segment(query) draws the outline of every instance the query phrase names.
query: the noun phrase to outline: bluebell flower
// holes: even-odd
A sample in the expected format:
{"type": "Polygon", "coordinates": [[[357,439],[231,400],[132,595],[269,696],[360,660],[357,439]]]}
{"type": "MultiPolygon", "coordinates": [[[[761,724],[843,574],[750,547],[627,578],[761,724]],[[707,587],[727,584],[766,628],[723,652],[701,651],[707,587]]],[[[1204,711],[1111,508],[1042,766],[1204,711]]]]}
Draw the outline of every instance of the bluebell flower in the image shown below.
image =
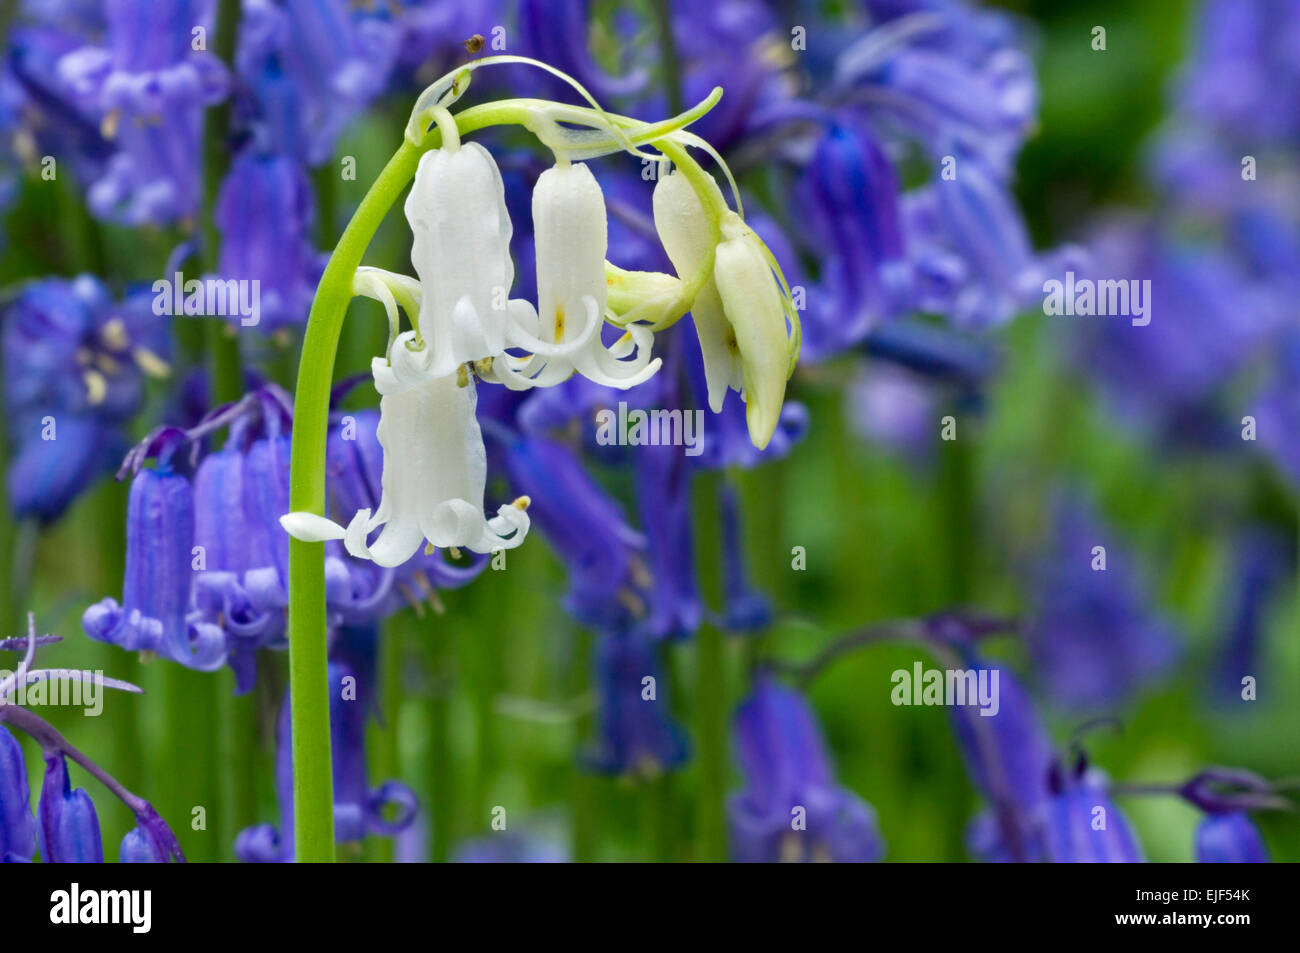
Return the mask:
{"type": "Polygon", "coordinates": [[[846,392],[845,402],[849,421],[860,438],[915,461],[923,461],[931,455],[938,439],[940,415],[938,396],[932,384],[913,372],[882,362],[868,362],[858,369],[846,392]]]}
{"type": "Polygon", "coordinates": [[[646,534],[647,554],[652,587],[648,602],[648,615],[638,623],[640,630],[656,639],[691,636],[698,628],[704,612],[695,571],[691,486],[692,464],[681,446],[661,445],[639,447],[634,462],[639,517],[646,534]]]}
{"type": "Polygon", "coordinates": [[[36,850],[36,823],[31,810],[26,764],[20,744],[5,727],[0,724],[0,863],[31,862],[36,850]]]}
{"type": "Polygon", "coordinates": [[[1053,700],[1070,708],[1101,708],[1121,703],[1143,686],[1168,673],[1179,651],[1172,626],[1150,607],[1119,540],[1101,524],[1092,508],[1082,499],[1065,497],[1057,502],[1048,553],[1036,562],[1034,619],[1027,633],[1030,654],[1053,700]],[[1105,548],[1105,569],[1093,568],[1100,556],[1093,552],[1098,545],[1105,548]]]}
{"type": "Polygon", "coordinates": [[[141,469],[132,482],[127,519],[126,566],[121,604],[109,597],[84,611],[83,626],[90,638],[114,644],[129,651],[149,651],[194,668],[211,671],[225,663],[225,641],[220,628],[207,622],[189,620],[191,587],[193,582],[194,508],[193,494],[188,479],[173,471],[165,458],[156,469],[141,469]]]}
{"type": "Polygon", "coordinates": [[[268,333],[288,325],[304,324],[323,268],[323,257],[312,247],[311,232],[314,217],[311,190],[301,167],[288,157],[245,152],[235,159],[218,195],[215,217],[222,238],[219,269],[221,279],[258,282],[258,326],[268,333]]]}
{"type": "Polygon", "coordinates": [[[955,705],[951,710],[954,733],[967,768],[976,786],[989,802],[989,809],[973,821],[967,833],[967,846],[978,859],[989,861],[1034,861],[1042,858],[1042,842],[1049,791],[1048,782],[1054,759],[1052,744],[1031,700],[1018,678],[1005,666],[993,665],[968,652],[963,652],[968,668],[996,668],[998,672],[998,712],[983,716],[978,708],[955,705]]]}
{"type": "MultiPolygon", "coordinates": [[[[517,9],[519,29],[525,54],[557,68],[576,79],[600,101],[640,93],[648,83],[648,72],[635,67],[624,76],[612,76],[597,65],[589,50],[588,31],[591,21],[588,0],[519,0],[517,9]]],[[[563,94],[557,89],[561,84],[556,80],[557,94],[568,97],[573,95],[566,85],[563,94]]]]}
{"type": "Polygon", "coordinates": [[[89,795],[82,789],[72,790],[63,752],[46,752],[46,768],[38,810],[39,825],[38,834],[41,856],[45,863],[102,863],[104,858],[98,816],[89,795]]]}
{"type": "Polygon", "coordinates": [[[634,634],[609,633],[602,636],[596,652],[595,677],[598,692],[597,737],[584,756],[583,761],[595,770],[608,774],[650,777],[677,767],[687,759],[688,749],[684,731],[671,714],[671,697],[666,677],[657,659],[655,645],[634,634]]]}
{"type": "Polygon", "coordinates": [[[580,622],[597,628],[624,627],[645,611],[646,597],[645,537],[628,526],[619,506],[587,475],[576,455],[566,445],[541,437],[523,437],[512,441],[504,454],[512,489],[530,497],[532,519],[565,565],[570,585],[564,608],[580,622]]]}
{"type": "MultiPolygon", "coordinates": [[[[409,788],[393,780],[372,789],[369,785],[365,747],[366,721],[374,706],[373,679],[360,675],[350,662],[335,659],[328,665],[331,713],[330,717],[336,840],[341,843],[358,841],[370,834],[390,836],[403,830],[414,821],[417,802],[409,788]]],[[[281,811],[281,825],[261,824],[239,833],[234,852],[244,862],[290,862],[294,859],[293,830],[293,769],[290,707],[286,696],[277,724],[276,761],[276,789],[281,811]]],[[[366,643],[365,633],[335,633],[335,652],[355,658],[359,642],[366,643]]],[[[373,631],[367,637],[373,643],[373,631]]]]}
{"type": "Polygon", "coordinates": [[[143,373],[165,374],[165,330],[148,311],[148,294],[136,293],[115,305],[101,283],[88,275],[69,280],[50,279],[27,284],[6,311],[3,332],[4,399],[11,418],[10,436],[16,445],[9,475],[10,505],[16,516],[32,516],[47,522],[56,519],[83,490],[109,469],[124,445],[120,425],[137,410],[143,399],[143,373]]]}
{"type": "Polygon", "coordinates": [[[1207,815],[1198,826],[1195,837],[1195,851],[1196,861],[1202,863],[1269,863],[1268,853],[1257,828],[1245,811],[1207,815]]]}
{"type": "Polygon", "coordinates": [[[724,607],[721,621],[722,627],[731,632],[760,631],[772,622],[773,611],[770,599],[753,586],[746,571],[741,534],[740,506],[734,487],[725,484],[718,495],[722,524],[722,550],[724,607]]]}
{"type": "Polygon", "coordinates": [[[1138,863],[1144,860],[1141,849],[1127,819],[1114,803],[1101,780],[1088,773],[1082,777],[1068,782],[1052,797],[1048,806],[1045,830],[1045,860],[1056,863],[1138,863]]]}
{"type": "Polygon", "coordinates": [[[1223,634],[1211,673],[1216,697],[1227,706],[1234,706],[1241,701],[1243,677],[1258,676],[1262,662],[1260,654],[1261,642],[1270,604],[1293,576],[1295,569],[1295,549],[1289,538],[1271,529],[1256,526],[1244,529],[1234,538],[1230,588],[1225,608],[1220,618],[1220,630],[1223,634]]]}
{"type": "Polygon", "coordinates": [[[827,326],[827,341],[819,346],[817,314],[808,325],[813,357],[860,342],[872,328],[908,307],[911,279],[902,229],[899,180],[882,146],[870,132],[845,124],[833,124],[825,131],[801,177],[797,193],[801,220],[810,233],[823,265],[819,289],[827,298],[822,320],[827,326]]]}
{"type": "Polygon", "coordinates": [[[1256,419],[1257,440],[1282,474],[1293,485],[1300,486],[1300,442],[1294,438],[1300,427],[1300,333],[1290,332],[1281,336],[1278,342],[1270,379],[1256,400],[1253,415],[1256,419]]]}
{"type": "MultiPolygon", "coordinates": [[[[463,42],[475,34],[482,35],[489,45],[493,40],[495,27],[506,28],[510,4],[504,0],[396,0],[390,6],[400,35],[397,62],[398,71],[413,71],[417,82],[430,82],[464,59],[466,52],[463,42]]],[[[500,52],[488,46],[483,55],[500,52]]]]}
{"type": "Polygon", "coordinates": [[[856,795],[836,784],[830,759],[814,715],[805,698],[765,676],[759,677],[749,698],[740,707],[735,717],[735,743],[746,786],[729,800],[732,857],[741,862],[808,861],[869,862],[880,860],[885,850],[873,809],[856,795]]]}
{"type": "Polygon", "coordinates": [[[198,211],[201,130],[203,109],[225,97],[229,81],[224,67],[212,53],[192,47],[192,30],[197,26],[212,28],[210,0],[183,0],[161,5],[148,0],[110,0],[105,7],[107,27],[103,46],[88,46],[65,55],[57,66],[81,108],[92,114],[115,149],[100,177],[90,185],[87,196],[90,209],[101,218],[125,225],[162,224],[192,215],[198,211]]]}
{"type": "Polygon", "coordinates": [[[236,59],[238,76],[246,94],[239,110],[253,129],[256,146],[314,166],[330,160],[339,134],[384,88],[398,52],[399,28],[377,11],[340,0],[288,0],[282,4],[264,0],[246,2],[236,59]]]}

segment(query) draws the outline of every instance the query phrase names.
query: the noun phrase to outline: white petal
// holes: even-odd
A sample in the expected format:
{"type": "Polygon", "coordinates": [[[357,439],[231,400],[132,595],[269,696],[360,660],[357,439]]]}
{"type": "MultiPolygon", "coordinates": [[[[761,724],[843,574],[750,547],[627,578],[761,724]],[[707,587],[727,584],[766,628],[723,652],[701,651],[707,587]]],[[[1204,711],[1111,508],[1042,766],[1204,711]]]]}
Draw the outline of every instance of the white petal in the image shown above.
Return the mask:
{"type": "Polygon", "coordinates": [[[280,516],[279,523],[292,538],[307,542],[319,542],[344,538],[344,530],[336,523],[320,515],[303,511],[297,511],[280,516]]]}

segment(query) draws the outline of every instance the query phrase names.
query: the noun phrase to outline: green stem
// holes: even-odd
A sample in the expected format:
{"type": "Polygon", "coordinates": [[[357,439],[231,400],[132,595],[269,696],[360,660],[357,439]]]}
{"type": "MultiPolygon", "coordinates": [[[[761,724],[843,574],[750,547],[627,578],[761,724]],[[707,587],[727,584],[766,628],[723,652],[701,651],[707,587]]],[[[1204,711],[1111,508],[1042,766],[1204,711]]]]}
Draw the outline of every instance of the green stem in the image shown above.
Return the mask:
{"type": "MultiPolygon", "coordinates": [[[[290,510],[323,513],[325,497],[324,466],[330,394],[339,338],[351,291],[352,277],[381,222],[413,176],[422,149],[404,140],[365,196],[326,265],[307,321],[295,397],[295,424],[291,433],[290,510]]],[[[323,544],[290,539],[288,634],[290,646],[290,694],[294,772],[295,838],[298,860],[312,862],[333,861],[334,851],[332,769],[329,726],[323,544]]]]}
{"type": "Polygon", "coordinates": [[[724,634],[714,626],[705,623],[697,633],[697,681],[695,702],[700,786],[697,807],[697,841],[699,849],[698,860],[709,862],[726,861],[727,855],[725,804],[727,776],[727,708],[724,634]]]}

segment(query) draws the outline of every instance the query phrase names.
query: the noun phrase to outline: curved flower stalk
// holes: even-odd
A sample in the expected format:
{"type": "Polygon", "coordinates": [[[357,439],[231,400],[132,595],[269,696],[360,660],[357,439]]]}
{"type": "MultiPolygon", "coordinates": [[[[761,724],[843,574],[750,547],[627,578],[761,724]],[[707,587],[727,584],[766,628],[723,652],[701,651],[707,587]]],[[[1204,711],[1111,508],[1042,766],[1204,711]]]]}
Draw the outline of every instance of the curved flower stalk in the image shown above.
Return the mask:
{"type": "Polygon", "coordinates": [[[72,788],[66,761],[73,761],[98,780],[133,812],[139,824],[123,838],[120,853],[121,862],[182,862],[186,859],[174,834],[148,802],[130,792],[69,742],[44,720],[23,706],[25,686],[44,680],[75,680],[136,693],[142,692],[136,686],[87,671],[31,668],[38,646],[60,641],[57,636],[37,636],[33,617],[29,613],[27,638],[0,640],[0,650],[25,652],[15,673],[0,681],[0,862],[30,862],[38,847],[45,863],[96,863],[105,860],[96,808],[86,790],[72,788]],[[46,767],[37,813],[33,819],[23,751],[5,724],[20,730],[40,744],[46,767]]]}
{"type": "MultiPolygon", "coordinates": [[[[505,55],[476,61],[445,75],[422,93],[413,108],[404,141],[363,200],[325,268],[309,318],[300,367],[293,437],[290,506],[281,523],[292,536],[289,564],[290,677],[295,775],[295,840],[301,860],[331,859],[334,839],[328,732],[325,551],[315,543],[342,539],[350,552],[395,565],[416,552],[422,539],[484,551],[521,542],[528,525],[523,498],[485,519],[481,495],[485,456],[474,412],[473,373],[486,379],[530,327],[528,311],[508,298],[513,271],[507,259],[509,226],[499,172],[485,151],[461,145],[461,137],[489,125],[522,124],[554,152],[560,165],[597,156],[651,145],[673,161],[696,189],[714,245],[727,241],[725,286],[733,301],[760,305],[765,329],[774,315],[795,316],[777,264],[738,214],[727,210],[715,183],[686,152],[686,147],[712,149],[682,128],[712,107],[721,91],[693,109],[660,124],[607,114],[577,82],[540,62],[505,55]],[[374,516],[362,509],[345,528],[325,518],[324,462],[332,369],[345,312],[367,244],[406,184],[418,179],[407,207],[415,232],[413,260],[424,286],[413,331],[395,335],[387,355],[371,362],[381,401],[381,431],[411,438],[410,447],[384,443],[384,498],[374,516]],[[546,70],[576,88],[592,108],[528,100],[504,100],[450,113],[477,68],[517,62],[546,70]],[[477,261],[435,260],[439,251],[456,255],[458,238],[468,239],[477,261]],[[466,285],[451,273],[458,264],[473,281],[496,280],[496,286],[466,285]],[[445,201],[445,207],[421,208],[421,195],[445,201]],[[385,528],[373,545],[367,536],[383,522],[385,528]],[[765,282],[746,287],[762,266],[765,282]]],[[[626,301],[616,325],[666,327],[685,314],[714,271],[714,253],[708,252],[687,279],[654,280],[672,294],[626,301]]],[[[750,431],[757,445],[765,445],[775,425],[773,394],[782,393],[797,352],[797,321],[793,347],[787,343],[779,362],[768,353],[743,355],[751,397],[763,407],[750,431]],[[779,389],[765,378],[779,370],[779,389]]],[[[566,333],[516,345],[534,357],[567,360],[577,368],[580,348],[595,347],[596,321],[586,320],[582,334],[571,340],[566,333]]],[[[558,254],[553,267],[575,271],[550,288],[591,291],[589,251],[602,243],[587,239],[580,269],[558,254]]],[[[370,286],[387,308],[392,330],[400,295],[370,286]]],[[[577,205],[585,216],[595,207],[589,187],[577,205]]],[[[559,323],[548,314],[536,327],[554,333],[559,323]]],[[[627,355],[616,341],[609,354],[616,360],[627,355]]]]}

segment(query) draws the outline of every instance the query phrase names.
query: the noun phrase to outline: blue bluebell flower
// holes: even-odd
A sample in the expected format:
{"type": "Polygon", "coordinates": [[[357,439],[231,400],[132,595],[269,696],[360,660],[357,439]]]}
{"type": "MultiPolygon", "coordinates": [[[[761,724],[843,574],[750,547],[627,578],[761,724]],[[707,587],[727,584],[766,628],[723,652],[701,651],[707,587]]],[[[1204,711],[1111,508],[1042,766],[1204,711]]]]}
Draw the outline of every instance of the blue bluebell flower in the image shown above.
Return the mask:
{"type": "MultiPolygon", "coordinates": [[[[375,703],[373,677],[365,678],[351,662],[332,659],[329,665],[335,828],[337,842],[355,842],[370,834],[390,836],[406,829],[414,820],[418,803],[410,789],[396,781],[388,781],[375,788],[369,787],[365,745],[366,723],[375,703]]],[[[235,853],[244,862],[290,862],[294,859],[293,830],[293,775],[290,707],[286,696],[277,724],[276,769],[276,789],[281,811],[281,826],[264,824],[245,829],[237,837],[235,853]]],[[[334,634],[334,653],[357,662],[365,645],[373,651],[374,632],[343,631],[334,634]]]]}
{"type": "Polygon", "coordinates": [[[31,862],[36,850],[36,823],[31,810],[26,764],[20,744],[5,727],[0,724],[0,863],[31,862]]]}
{"type": "Polygon", "coordinates": [[[634,462],[639,517],[645,531],[648,562],[652,588],[648,601],[648,614],[638,624],[639,630],[656,639],[685,637],[694,634],[702,619],[704,611],[695,570],[691,487],[692,465],[682,446],[669,445],[639,447],[634,462]]]}
{"type": "Polygon", "coordinates": [[[165,374],[166,330],[150,312],[148,293],[133,293],[116,305],[100,282],[88,275],[69,280],[50,279],[27,284],[6,311],[3,332],[4,399],[11,418],[10,435],[16,446],[9,474],[10,505],[16,516],[32,516],[47,522],[56,519],[85,488],[111,468],[123,449],[122,424],[138,409],[144,397],[143,374],[165,374]]]}
{"type": "Polygon", "coordinates": [[[1143,686],[1166,675],[1179,654],[1174,627],[1151,608],[1119,540],[1101,524],[1091,506],[1083,499],[1064,497],[1057,502],[1048,554],[1036,561],[1034,619],[1027,633],[1030,653],[1053,701],[1071,708],[1105,708],[1124,701],[1143,686]],[[1098,545],[1105,547],[1105,569],[1093,568],[1100,556],[1093,552],[1098,545]]]}
{"type": "MultiPolygon", "coordinates": [[[[311,190],[301,167],[285,156],[245,152],[235,159],[218,195],[215,218],[222,237],[219,268],[221,279],[258,282],[258,327],[269,333],[283,326],[304,324],[323,268],[323,257],[312,247],[311,232],[314,216],[311,190]]],[[[245,320],[245,315],[234,315],[232,320],[245,320]]]]}
{"type": "Polygon", "coordinates": [[[1294,437],[1300,427],[1300,333],[1290,332],[1281,336],[1276,345],[1276,353],[1270,379],[1257,399],[1254,411],[1258,443],[1272,460],[1277,468],[1292,485],[1300,486],[1300,443],[1294,437]]]}
{"type": "Polygon", "coordinates": [[[729,807],[732,857],[743,862],[806,861],[870,862],[882,859],[884,847],[873,809],[855,794],[835,784],[832,765],[813,712],[803,697],[765,676],[759,677],[749,698],[740,707],[735,717],[735,743],[746,786],[730,798],[729,807]]]}
{"type": "Polygon", "coordinates": [[[954,731],[961,754],[976,786],[989,802],[989,808],[972,822],[967,834],[967,846],[978,859],[989,861],[1034,861],[1042,858],[1044,829],[1049,792],[1049,779],[1055,756],[1050,739],[1025,688],[1005,665],[993,665],[966,651],[966,665],[972,669],[995,668],[998,672],[998,711],[989,716],[970,706],[954,706],[951,710],[954,731]]]}
{"type": "Polygon", "coordinates": [[[1262,661],[1260,654],[1262,636],[1271,602],[1294,576],[1296,561],[1295,547],[1287,537],[1271,529],[1253,525],[1240,532],[1234,539],[1230,589],[1220,623],[1222,638],[1211,673],[1216,697],[1229,706],[1240,703],[1245,676],[1258,677],[1262,661]]]}
{"type": "Polygon", "coordinates": [[[1207,815],[1198,826],[1195,837],[1195,855],[1198,863],[1269,863],[1269,855],[1257,828],[1245,811],[1207,815]]]}
{"type": "Polygon", "coordinates": [[[671,695],[665,674],[657,659],[655,646],[644,638],[628,633],[609,633],[602,636],[596,652],[595,673],[598,694],[597,737],[584,755],[583,761],[593,769],[608,774],[650,777],[677,767],[686,760],[688,752],[685,732],[671,714],[671,695]]]}
{"type": "Polygon", "coordinates": [[[541,437],[523,437],[512,441],[504,454],[513,491],[530,496],[530,516],[565,565],[570,585],[564,608],[580,622],[598,628],[624,627],[646,610],[645,536],[629,527],[618,505],[586,474],[577,456],[564,444],[541,437]]]}
{"type": "Polygon", "coordinates": [[[82,789],[72,790],[63,753],[55,751],[45,753],[46,769],[37,813],[39,819],[38,836],[42,859],[47,863],[102,863],[104,858],[98,816],[89,795],[82,789]]]}
{"type": "Polygon", "coordinates": [[[770,599],[753,586],[746,569],[742,543],[740,506],[733,486],[724,485],[718,494],[722,524],[722,550],[724,606],[721,623],[723,628],[731,632],[760,631],[772,622],[773,611],[770,599]]]}
{"type": "Polygon", "coordinates": [[[189,480],[172,470],[168,460],[162,459],[158,469],[141,469],[132,482],[127,519],[126,566],[121,604],[109,597],[85,610],[82,626],[91,638],[113,644],[130,651],[149,651],[194,668],[211,671],[225,663],[225,640],[218,626],[189,618],[190,599],[193,580],[194,502],[189,480]]]}
{"type": "Polygon", "coordinates": [[[1114,803],[1101,780],[1089,773],[1082,777],[1065,783],[1054,795],[1048,805],[1045,829],[1045,860],[1056,863],[1136,863],[1144,860],[1140,846],[1127,819],[1114,803]]]}
{"type": "Polygon", "coordinates": [[[240,111],[254,131],[254,141],[261,150],[281,154],[314,167],[330,159],[340,132],[385,88],[401,39],[398,27],[378,11],[339,0],[288,0],[282,4],[266,0],[246,2],[236,59],[238,76],[244,91],[240,111]]]}
{"type": "MultiPolygon", "coordinates": [[[[611,98],[639,94],[645,87],[649,78],[646,69],[634,68],[625,75],[612,76],[597,65],[589,50],[588,31],[591,20],[588,0],[519,0],[517,8],[519,29],[525,54],[555,67],[573,77],[600,101],[607,101],[611,98]]],[[[557,94],[567,98],[574,94],[567,87],[561,92],[558,80],[555,84],[557,94]]]]}
{"type": "Polygon", "coordinates": [[[211,29],[211,0],[182,0],[162,5],[147,0],[111,0],[105,5],[106,31],[103,46],[87,46],[64,55],[57,66],[81,108],[93,115],[115,149],[100,177],[89,186],[87,197],[91,210],[100,218],[126,225],[169,223],[197,212],[200,187],[200,146],[203,109],[225,97],[229,79],[219,59],[205,49],[194,50],[192,31],[198,26],[211,29]]]}

